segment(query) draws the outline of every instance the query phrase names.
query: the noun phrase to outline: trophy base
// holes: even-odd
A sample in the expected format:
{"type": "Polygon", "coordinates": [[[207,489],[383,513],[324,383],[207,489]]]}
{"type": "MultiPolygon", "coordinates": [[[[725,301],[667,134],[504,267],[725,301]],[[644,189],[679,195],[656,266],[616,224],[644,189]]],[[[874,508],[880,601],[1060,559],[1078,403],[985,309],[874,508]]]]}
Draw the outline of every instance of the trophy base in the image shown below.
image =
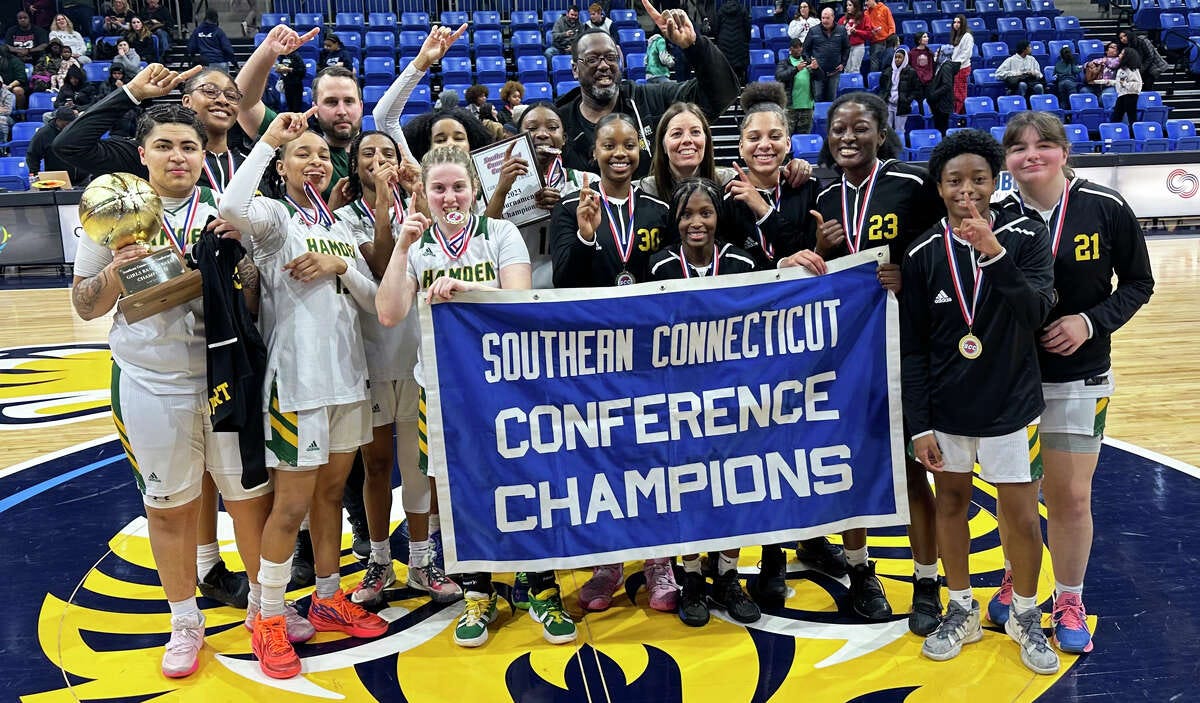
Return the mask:
{"type": "Polygon", "coordinates": [[[181,275],[170,279],[152,287],[122,298],[117,305],[118,309],[125,317],[127,322],[134,323],[173,307],[183,304],[202,295],[202,283],[200,271],[191,270],[181,275]]]}

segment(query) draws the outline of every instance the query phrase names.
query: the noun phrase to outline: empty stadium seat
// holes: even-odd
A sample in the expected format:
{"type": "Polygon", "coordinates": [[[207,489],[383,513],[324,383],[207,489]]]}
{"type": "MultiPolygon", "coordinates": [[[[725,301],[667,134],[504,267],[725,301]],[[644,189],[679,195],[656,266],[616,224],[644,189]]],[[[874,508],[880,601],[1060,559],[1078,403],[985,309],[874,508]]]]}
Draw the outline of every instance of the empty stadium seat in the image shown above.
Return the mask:
{"type": "MultiPolygon", "coordinates": [[[[396,35],[390,32],[378,31],[367,31],[363,43],[363,54],[367,57],[394,57],[396,53],[396,35]]],[[[415,37],[410,35],[416,35],[420,37],[420,42],[416,42],[416,46],[408,55],[415,56],[426,36],[425,32],[404,32],[403,35],[409,35],[410,42],[415,42],[415,37]]]]}
{"type": "Polygon", "coordinates": [[[823,137],[818,134],[796,134],[791,136],[792,153],[793,157],[800,158],[815,162],[820,154],[824,141],[823,137]]]}
{"type": "Polygon", "coordinates": [[[967,127],[982,130],[986,130],[1001,123],[991,97],[985,96],[974,96],[965,98],[964,105],[964,111],[967,127]]]}
{"type": "Polygon", "coordinates": [[[1143,121],[1136,121],[1132,127],[1132,134],[1139,152],[1161,152],[1170,150],[1171,146],[1160,123],[1143,121]]]}
{"type": "Polygon", "coordinates": [[[547,66],[547,62],[544,56],[540,55],[525,55],[517,58],[516,62],[517,76],[517,80],[523,83],[534,82],[549,82],[549,77],[547,66]]]}
{"type": "Polygon", "coordinates": [[[938,129],[918,129],[908,133],[909,146],[906,150],[908,160],[917,161],[927,161],[934,147],[941,142],[943,135],[938,129]]]}
{"type": "Polygon", "coordinates": [[[769,76],[773,79],[776,65],[775,55],[772,51],[764,49],[753,50],[750,52],[749,79],[753,82],[769,76]]]}
{"type": "Polygon", "coordinates": [[[476,57],[489,56],[493,57],[497,56],[502,57],[504,50],[504,45],[502,32],[495,30],[479,30],[474,33],[473,40],[473,47],[476,57]]]}
{"type": "Polygon", "coordinates": [[[1168,118],[1170,107],[1164,104],[1161,94],[1157,91],[1142,91],[1138,97],[1138,119],[1143,121],[1154,122],[1161,124],[1165,123],[1168,118]]]}
{"type": "Polygon", "coordinates": [[[441,60],[442,81],[451,83],[472,82],[472,66],[469,58],[461,57],[453,57],[447,56],[441,60]]]}
{"type": "Polygon", "coordinates": [[[1008,45],[1002,42],[987,42],[982,45],[982,56],[985,68],[997,68],[1010,54],[1008,45]]]}
{"type": "Polygon", "coordinates": [[[1084,31],[1077,17],[1064,15],[1053,18],[1057,39],[1076,41],[1084,37],[1084,31]]]}
{"type": "MultiPolygon", "coordinates": [[[[476,74],[479,81],[484,83],[495,82],[504,82],[507,78],[507,71],[505,61],[502,56],[480,56],[476,58],[475,64],[476,74]]],[[[555,55],[555,59],[560,58],[555,55]]],[[[569,56],[566,57],[569,62],[569,56]]]]}
{"type": "Polygon", "coordinates": [[[996,102],[997,106],[997,111],[1000,123],[1005,124],[1012,115],[1029,109],[1025,97],[1018,95],[1005,95],[998,98],[996,102]]]}
{"type": "Polygon", "coordinates": [[[1200,137],[1197,133],[1195,125],[1191,120],[1181,119],[1168,119],[1165,125],[1165,131],[1173,150],[1200,150],[1200,137]]]}
{"type": "Polygon", "coordinates": [[[1088,130],[1083,124],[1077,124],[1072,123],[1063,125],[1071,145],[1071,150],[1075,153],[1093,153],[1095,150],[1095,143],[1090,139],[1088,130]]]}
{"type": "Polygon", "coordinates": [[[861,91],[865,88],[862,73],[843,73],[839,75],[838,89],[837,94],[840,96],[852,92],[861,91]]]}
{"type": "Polygon", "coordinates": [[[514,33],[511,42],[515,58],[522,56],[535,55],[542,55],[544,51],[540,32],[529,30],[521,30],[514,33]]]}
{"type": "Polygon", "coordinates": [[[1102,153],[1133,153],[1137,150],[1135,143],[1131,136],[1128,125],[1122,122],[1102,122],[1099,126],[1099,132],[1100,138],[1099,143],[1102,153]]]}

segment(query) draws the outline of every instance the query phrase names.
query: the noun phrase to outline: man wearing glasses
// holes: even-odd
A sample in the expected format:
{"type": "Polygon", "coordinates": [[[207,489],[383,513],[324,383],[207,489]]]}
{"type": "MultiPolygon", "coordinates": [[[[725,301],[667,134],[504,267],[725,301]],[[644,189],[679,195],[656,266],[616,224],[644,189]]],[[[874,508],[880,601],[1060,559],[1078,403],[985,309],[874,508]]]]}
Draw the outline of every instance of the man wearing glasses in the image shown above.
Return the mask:
{"type": "Polygon", "coordinates": [[[619,45],[608,33],[598,30],[584,31],[574,43],[572,51],[572,71],[581,85],[557,100],[568,139],[563,155],[564,165],[571,169],[598,171],[592,160],[596,123],[606,114],[618,112],[630,115],[638,126],[642,155],[635,178],[649,174],[654,131],[664,110],[673,102],[695,102],[701,107],[710,121],[715,120],[738,95],[739,83],[727,59],[708,38],[697,34],[687,14],[681,10],[657,11],[648,0],[643,0],[644,7],[667,40],[682,48],[695,72],[695,77],[682,83],[636,85],[632,80],[622,80],[623,58],[619,45]]]}

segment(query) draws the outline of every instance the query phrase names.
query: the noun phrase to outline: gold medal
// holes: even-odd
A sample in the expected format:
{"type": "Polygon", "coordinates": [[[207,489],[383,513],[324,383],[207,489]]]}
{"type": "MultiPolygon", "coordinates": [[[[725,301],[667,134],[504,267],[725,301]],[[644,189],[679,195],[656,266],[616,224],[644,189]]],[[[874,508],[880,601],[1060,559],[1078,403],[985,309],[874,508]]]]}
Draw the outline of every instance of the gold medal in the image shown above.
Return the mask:
{"type": "Polygon", "coordinates": [[[460,211],[449,211],[444,214],[444,218],[447,224],[454,226],[461,226],[466,222],[467,216],[460,211]]]}
{"type": "Polygon", "coordinates": [[[972,333],[970,332],[959,340],[958,347],[961,355],[968,360],[973,360],[979,357],[982,353],[982,341],[972,333]]]}

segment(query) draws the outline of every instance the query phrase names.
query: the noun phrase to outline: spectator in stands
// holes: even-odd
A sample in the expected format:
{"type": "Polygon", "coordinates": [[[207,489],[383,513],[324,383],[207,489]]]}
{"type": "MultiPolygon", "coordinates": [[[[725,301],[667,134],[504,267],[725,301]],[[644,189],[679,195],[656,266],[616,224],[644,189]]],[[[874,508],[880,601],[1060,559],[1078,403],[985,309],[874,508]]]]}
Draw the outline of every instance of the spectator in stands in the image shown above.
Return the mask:
{"type": "Polygon", "coordinates": [[[162,4],[162,0],[147,0],[145,12],[145,24],[159,40],[159,47],[162,54],[166,55],[172,44],[172,34],[174,30],[174,20],[169,9],[162,4]]]}
{"type": "Polygon", "coordinates": [[[646,82],[653,83],[669,82],[671,78],[671,72],[675,65],[675,58],[669,49],[668,43],[655,26],[648,41],[646,67],[646,82]]]}
{"type": "Polygon", "coordinates": [[[140,17],[134,16],[130,21],[130,30],[123,36],[132,48],[147,61],[157,62],[161,58],[156,47],[153,34],[140,17]]]}
{"type": "Polygon", "coordinates": [[[896,25],[890,9],[883,3],[876,0],[865,0],[864,11],[868,17],[872,32],[870,70],[881,72],[885,70],[889,62],[889,58],[892,54],[891,50],[899,46],[899,40],[896,31],[896,25]]]}
{"type": "Polygon", "coordinates": [[[23,110],[27,106],[29,87],[24,63],[15,53],[9,45],[0,45],[0,79],[9,91],[14,93],[17,103],[17,110],[23,110]]]}
{"type": "Polygon", "coordinates": [[[129,28],[129,22],[133,14],[127,0],[113,0],[104,4],[103,9],[104,18],[103,31],[105,35],[123,35],[129,28]]]}
{"type": "Polygon", "coordinates": [[[308,107],[303,101],[303,81],[307,73],[307,68],[303,59],[298,52],[293,52],[280,58],[274,67],[275,72],[280,75],[283,86],[284,103],[288,112],[305,112],[308,107]]]}
{"type": "Polygon", "coordinates": [[[82,64],[75,58],[71,49],[69,46],[62,46],[58,71],[51,76],[50,87],[51,92],[57,92],[61,91],[70,70],[76,69],[82,73],[82,64]]]}
{"type": "Polygon", "coordinates": [[[5,35],[4,42],[13,54],[24,63],[36,63],[47,49],[49,42],[49,38],[46,30],[32,24],[29,13],[21,9],[16,15],[16,24],[8,29],[5,35]]]}
{"type": "Polygon", "coordinates": [[[1038,60],[1033,57],[1029,42],[1024,40],[1017,43],[1013,54],[1004,60],[996,70],[995,75],[1005,83],[1008,95],[1020,95],[1026,98],[1030,93],[1037,94],[1045,93],[1044,74],[1038,60]]]}
{"type": "Polygon", "coordinates": [[[811,130],[814,107],[813,92],[813,77],[819,69],[815,59],[806,59],[803,54],[804,41],[799,38],[792,38],[790,44],[788,57],[778,62],[775,73],[775,79],[785,87],[788,96],[787,109],[791,134],[808,134],[811,130]]]}
{"type": "Polygon", "coordinates": [[[1105,55],[1087,62],[1084,66],[1084,72],[1085,82],[1089,90],[1098,96],[1109,86],[1115,82],[1117,69],[1119,64],[1119,46],[1114,42],[1109,42],[1105,48],[1105,55]]]}
{"type": "Polygon", "coordinates": [[[909,66],[908,50],[901,47],[896,49],[891,67],[881,73],[878,94],[887,103],[889,122],[896,135],[904,135],[907,118],[912,112],[912,101],[921,99],[921,87],[915,69],[909,66]]]}
{"type": "Polygon", "coordinates": [[[796,13],[788,26],[788,33],[790,38],[795,39],[800,39],[802,43],[807,37],[810,30],[820,24],[819,19],[813,14],[812,5],[806,0],[802,0],[797,8],[796,13]]]}
{"type": "Polygon", "coordinates": [[[457,90],[444,88],[439,95],[438,99],[434,105],[434,110],[448,110],[460,106],[460,96],[457,90]]]}
{"type": "Polygon", "coordinates": [[[916,72],[921,91],[918,100],[923,100],[926,96],[936,68],[935,57],[929,47],[929,33],[921,32],[916,37],[916,45],[909,53],[910,64],[916,72]]]}
{"type": "Polygon", "coordinates": [[[354,67],[353,56],[344,46],[340,38],[333,34],[328,34],[324,40],[323,47],[318,59],[318,70],[332,66],[339,66],[353,71],[354,67]]]}
{"type": "Polygon", "coordinates": [[[521,105],[525,94],[525,88],[520,82],[510,80],[505,83],[500,91],[500,95],[502,103],[500,110],[498,112],[498,117],[501,123],[507,126],[516,122],[514,111],[517,106],[521,105]]]}
{"type": "Polygon", "coordinates": [[[467,89],[465,97],[467,109],[483,124],[493,139],[501,139],[507,136],[506,132],[494,108],[489,102],[489,96],[490,92],[487,86],[477,84],[471,86],[467,89]]]}
{"type": "MultiPolygon", "coordinates": [[[[258,0],[243,0],[247,11],[240,23],[243,37],[249,37],[257,28],[261,18],[261,14],[258,0]]],[[[236,6],[236,2],[232,2],[231,7],[236,6]]]]}
{"type": "Polygon", "coordinates": [[[1064,46],[1060,51],[1060,56],[1054,67],[1055,88],[1061,105],[1065,106],[1069,105],[1069,96],[1077,91],[1079,86],[1080,65],[1074,53],[1069,46],[1064,46]]]}
{"type": "Polygon", "coordinates": [[[1116,89],[1118,96],[1110,119],[1111,123],[1127,120],[1131,128],[1133,124],[1137,119],[1137,105],[1139,96],[1143,86],[1143,81],[1140,70],[1142,64],[1140,55],[1135,48],[1125,48],[1120,54],[1118,67],[1113,84],[1116,89]]]}
{"type": "Polygon", "coordinates": [[[552,28],[552,45],[544,51],[548,63],[554,55],[570,53],[572,45],[583,29],[582,24],[579,19],[580,12],[578,6],[573,5],[568,8],[565,14],[559,17],[555,22],[552,28]]]}
{"type": "Polygon", "coordinates": [[[565,167],[580,170],[599,171],[591,162],[597,122],[607,114],[617,112],[631,116],[638,127],[642,153],[634,178],[640,178],[648,173],[651,160],[647,146],[651,141],[660,116],[671,103],[681,101],[698,103],[710,120],[715,120],[737,96],[739,88],[738,80],[727,59],[708,38],[698,34],[688,15],[679,9],[658,12],[647,0],[643,0],[648,13],[666,39],[684,51],[695,72],[695,78],[683,82],[639,85],[629,80],[622,80],[623,62],[619,46],[610,35],[602,32],[589,32],[581,36],[573,48],[573,73],[581,85],[557,100],[568,142],[564,149],[563,160],[565,167]]]}
{"type": "Polygon", "coordinates": [[[30,92],[41,92],[50,90],[52,77],[57,74],[61,63],[62,44],[56,40],[51,40],[48,45],[47,49],[33,65],[29,80],[30,92]]]}
{"type": "Polygon", "coordinates": [[[90,35],[92,31],[92,19],[95,14],[95,6],[93,0],[60,0],[61,12],[68,17],[76,31],[82,35],[90,35]]]}
{"type": "Polygon", "coordinates": [[[845,72],[849,74],[860,73],[867,47],[867,43],[872,40],[873,30],[870,18],[863,13],[860,0],[846,0],[844,15],[837,21],[847,32],[850,49],[845,68],[845,72]]]}
{"type": "Polygon", "coordinates": [[[834,10],[830,7],[824,7],[821,12],[820,26],[815,30],[810,32],[805,42],[802,55],[819,63],[814,84],[814,98],[816,102],[831,101],[836,97],[840,74],[845,67],[849,54],[849,40],[845,29],[834,22],[834,10]]]}
{"type": "Polygon", "coordinates": [[[603,6],[599,2],[594,2],[589,7],[589,18],[583,29],[597,29],[612,34],[612,20],[607,17],[603,6]]]}
{"type": "Polygon", "coordinates": [[[141,63],[142,59],[135,49],[133,49],[125,39],[121,39],[117,44],[117,54],[112,61],[112,65],[120,65],[124,68],[124,73],[127,79],[131,78],[137,74],[141,69],[141,63]]]}
{"type": "Polygon", "coordinates": [[[72,65],[67,70],[54,103],[55,107],[71,106],[82,108],[90,103],[91,98],[86,89],[88,82],[81,66],[72,65]]]}
{"type": "MultiPolygon", "coordinates": [[[[226,74],[235,63],[235,57],[232,46],[227,36],[218,24],[218,12],[214,9],[210,9],[206,12],[204,21],[196,27],[190,38],[188,47],[189,63],[194,55],[199,54],[201,62],[208,68],[223,70],[226,74]]],[[[124,0],[115,0],[119,2],[124,0]]]]}
{"type": "Polygon", "coordinates": [[[1169,66],[1168,62],[1159,52],[1149,37],[1132,29],[1123,29],[1118,32],[1117,41],[1121,49],[1132,48],[1137,51],[1142,63],[1141,75],[1143,80],[1143,90],[1152,90],[1157,81],[1169,66]]]}
{"type": "Polygon", "coordinates": [[[66,47],[70,48],[74,57],[82,65],[86,65],[91,59],[86,55],[87,45],[82,35],[76,31],[70,19],[64,14],[58,14],[54,18],[49,35],[50,40],[58,40],[66,47]]]}
{"type": "Polygon", "coordinates": [[[749,64],[750,38],[752,25],[749,12],[740,0],[725,0],[716,13],[713,29],[716,45],[724,55],[741,82],[747,81],[747,71],[749,64]]]}
{"type": "Polygon", "coordinates": [[[959,71],[955,78],[954,85],[954,112],[959,114],[963,113],[963,105],[968,93],[968,81],[971,71],[971,59],[974,48],[974,37],[968,25],[966,16],[961,14],[953,18],[950,44],[954,47],[951,60],[959,64],[959,71]]]}
{"type": "Polygon", "coordinates": [[[14,121],[12,115],[16,107],[16,94],[6,85],[0,82],[0,141],[6,142],[9,141],[11,133],[11,127],[14,121]]]}
{"type": "Polygon", "coordinates": [[[55,0],[24,0],[23,7],[30,15],[32,24],[45,29],[49,29],[56,11],[55,6],[55,0]]]}
{"type": "Polygon", "coordinates": [[[33,181],[35,174],[44,171],[66,171],[69,175],[72,183],[79,183],[86,178],[86,174],[59,157],[51,147],[54,140],[62,130],[76,118],[78,113],[73,107],[60,107],[50,114],[50,120],[35,133],[29,146],[26,161],[33,181]]]}
{"type": "Polygon", "coordinates": [[[934,127],[944,133],[949,126],[949,119],[951,114],[956,112],[956,101],[955,88],[957,77],[961,71],[959,63],[952,58],[954,49],[950,45],[941,47],[941,62],[939,63],[929,87],[927,98],[933,117],[934,127]]]}

